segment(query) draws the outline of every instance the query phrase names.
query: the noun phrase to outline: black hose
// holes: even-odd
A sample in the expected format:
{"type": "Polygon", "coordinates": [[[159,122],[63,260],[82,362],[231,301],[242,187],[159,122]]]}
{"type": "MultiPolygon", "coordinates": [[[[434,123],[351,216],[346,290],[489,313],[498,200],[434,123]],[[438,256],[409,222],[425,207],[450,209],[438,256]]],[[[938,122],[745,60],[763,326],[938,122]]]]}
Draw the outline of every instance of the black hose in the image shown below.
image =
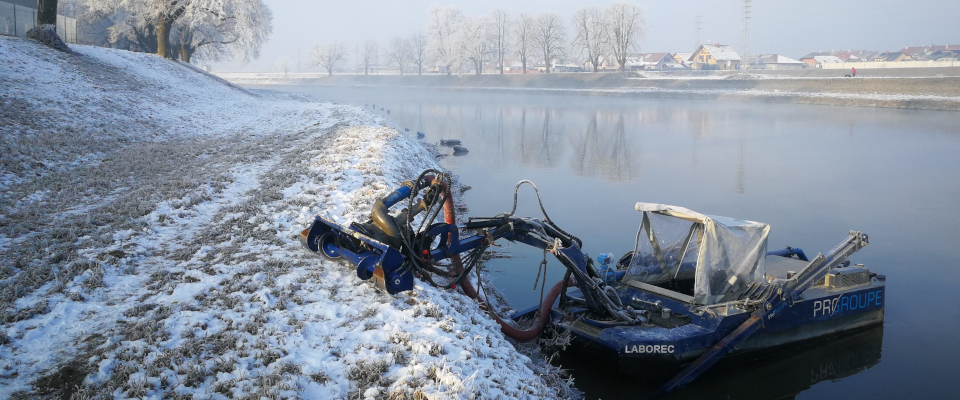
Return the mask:
{"type": "Polygon", "coordinates": [[[538,189],[533,182],[526,180],[522,180],[515,186],[513,206],[510,215],[514,215],[518,202],[518,194],[519,188],[522,184],[526,183],[533,187],[535,191],[541,211],[544,217],[544,222],[558,232],[574,241],[582,248],[582,241],[577,237],[565,231],[557,225],[551,220],[544,207],[538,189]]]}

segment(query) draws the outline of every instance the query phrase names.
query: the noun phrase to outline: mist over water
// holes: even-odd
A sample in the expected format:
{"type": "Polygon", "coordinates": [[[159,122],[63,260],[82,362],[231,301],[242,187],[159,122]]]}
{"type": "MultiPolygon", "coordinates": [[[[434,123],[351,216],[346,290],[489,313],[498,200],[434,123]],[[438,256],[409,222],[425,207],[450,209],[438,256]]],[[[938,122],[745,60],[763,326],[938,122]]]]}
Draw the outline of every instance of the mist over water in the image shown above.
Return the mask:
{"type": "MultiPolygon", "coordinates": [[[[810,256],[828,251],[847,236],[849,229],[869,233],[871,245],[850,259],[887,276],[886,319],[884,326],[739,367],[718,369],[671,398],[958,398],[954,363],[960,358],[957,334],[960,323],[960,264],[956,250],[960,229],[960,114],[949,112],[737,102],[667,100],[501,92],[305,86],[271,88],[303,92],[331,101],[366,106],[411,132],[423,131],[427,142],[438,143],[440,139],[461,139],[470,153],[440,161],[472,188],[463,195],[472,216],[490,216],[511,210],[515,183],[525,178],[537,183],[547,213],[560,227],[581,238],[591,257],[608,251],[618,257],[632,248],[640,217],[633,207],[639,201],[679,205],[704,213],[765,222],[771,225],[769,248],[800,247],[810,256]]],[[[532,287],[543,252],[519,244],[501,248],[515,257],[489,262],[495,283],[518,310],[536,305],[541,291],[532,287]]],[[[633,398],[650,392],[655,386],[634,383],[572,354],[563,360],[589,398],[633,398]]],[[[531,188],[521,188],[517,215],[539,217],[541,212],[531,188]]],[[[548,285],[563,278],[562,266],[548,256],[548,285]]]]}

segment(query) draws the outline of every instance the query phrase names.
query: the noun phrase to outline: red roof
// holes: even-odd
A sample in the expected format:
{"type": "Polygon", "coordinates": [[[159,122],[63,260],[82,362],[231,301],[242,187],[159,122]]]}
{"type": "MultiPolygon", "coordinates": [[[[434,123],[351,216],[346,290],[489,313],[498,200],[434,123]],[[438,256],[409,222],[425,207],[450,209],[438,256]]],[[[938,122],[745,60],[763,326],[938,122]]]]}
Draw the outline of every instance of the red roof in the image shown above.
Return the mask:
{"type": "Polygon", "coordinates": [[[953,45],[941,45],[919,46],[911,46],[905,47],[900,51],[906,54],[912,56],[919,55],[930,54],[937,51],[946,50],[960,50],[960,44],[953,45]]]}

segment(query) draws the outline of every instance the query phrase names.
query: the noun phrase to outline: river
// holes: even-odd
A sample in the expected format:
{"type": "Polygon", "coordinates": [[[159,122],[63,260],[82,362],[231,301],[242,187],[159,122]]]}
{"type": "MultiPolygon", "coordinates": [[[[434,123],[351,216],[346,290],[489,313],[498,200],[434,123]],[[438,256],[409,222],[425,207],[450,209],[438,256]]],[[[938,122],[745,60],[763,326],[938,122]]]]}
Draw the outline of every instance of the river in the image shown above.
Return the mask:
{"type": "MultiPolygon", "coordinates": [[[[617,257],[631,249],[640,218],[633,205],[639,201],[679,205],[704,213],[765,222],[772,226],[768,248],[801,247],[809,255],[828,251],[854,229],[870,234],[870,245],[850,259],[887,276],[886,317],[884,325],[747,364],[711,372],[670,397],[683,398],[782,398],[817,399],[960,398],[957,365],[960,360],[960,261],[960,113],[869,108],[736,102],[649,99],[540,93],[307,86],[269,86],[273,89],[308,93],[329,101],[365,106],[411,132],[423,131],[427,142],[459,138],[470,153],[446,157],[440,162],[473,188],[463,194],[472,216],[491,216],[511,209],[514,185],[524,178],[536,183],[552,221],[582,239],[588,254],[612,253],[617,257]]],[[[514,258],[493,260],[488,265],[499,287],[518,310],[537,304],[541,292],[533,287],[542,251],[515,245],[502,248],[514,258]]],[[[572,353],[561,360],[587,398],[634,398],[650,394],[656,386],[634,382],[572,353]]],[[[517,215],[539,217],[541,213],[532,190],[526,186],[521,190],[517,215]]],[[[562,279],[562,267],[548,256],[547,285],[562,279]]]]}

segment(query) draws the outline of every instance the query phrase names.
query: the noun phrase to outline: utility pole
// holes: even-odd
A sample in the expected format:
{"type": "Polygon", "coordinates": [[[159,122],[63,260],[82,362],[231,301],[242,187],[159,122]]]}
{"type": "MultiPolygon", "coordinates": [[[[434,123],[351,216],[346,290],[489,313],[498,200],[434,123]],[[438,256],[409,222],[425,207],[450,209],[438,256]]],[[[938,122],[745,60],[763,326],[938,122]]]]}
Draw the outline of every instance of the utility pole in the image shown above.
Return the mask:
{"type": "Polygon", "coordinates": [[[694,51],[700,47],[701,43],[701,34],[702,20],[702,16],[700,15],[696,15],[695,22],[695,33],[696,42],[694,47],[694,51]]]}
{"type": "Polygon", "coordinates": [[[742,0],[743,4],[743,54],[744,52],[743,59],[741,65],[743,69],[746,69],[749,63],[748,63],[747,59],[749,55],[749,24],[751,9],[751,0],[742,0]]]}

